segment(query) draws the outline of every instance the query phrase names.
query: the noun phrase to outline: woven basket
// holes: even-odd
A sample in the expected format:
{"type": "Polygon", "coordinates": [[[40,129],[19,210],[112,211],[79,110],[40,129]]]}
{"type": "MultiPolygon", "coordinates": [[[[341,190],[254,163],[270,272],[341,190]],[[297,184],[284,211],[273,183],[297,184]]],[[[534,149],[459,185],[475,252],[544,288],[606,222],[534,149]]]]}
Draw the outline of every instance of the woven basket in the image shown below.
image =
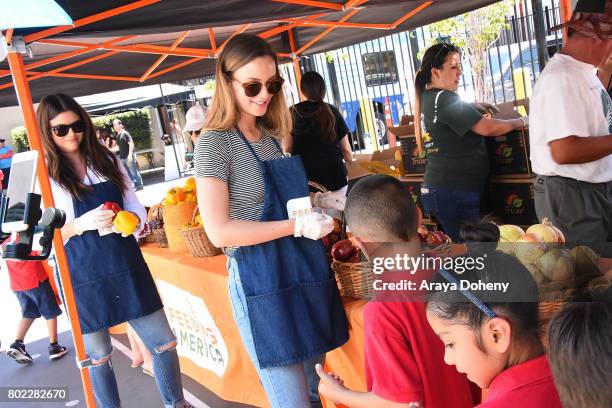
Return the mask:
{"type": "Polygon", "coordinates": [[[567,281],[559,281],[542,284],[538,286],[539,298],[539,308],[538,306],[540,338],[547,349],[548,348],[547,333],[548,326],[555,314],[574,298],[576,291],[575,286],[575,281],[572,279],[567,281]]]}
{"type": "Polygon", "coordinates": [[[163,223],[163,206],[160,204],[156,204],[149,209],[148,216],[148,221],[150,229],[150,233],[145,238],[145,243],[153,242],[157,244],[158,247],[163,248],[168,247],[168,243],[163,223]]]}
{"type": "Polygon", "coordinates": [[[375,278],[372,268],[371,262],[364,262],[350,263],[333,260],[331,266],[334,272],[340,293],[343,296],[362,299],[371,299],[375,294],[373,285],[375,278]]]}
{"type": "Polygon", "coordinates": [[[173,205],[164,206],[164,227],[167,237],[169,250],[174,253],[183,253],[188,252],[188,249],[183,238],[181,231],[183,225],[191,220],[197,205],[196,203],[181,202],[173,205]]]}
{"type": "Polygon", "coordinates": [[[445,234],[445,242],[432,248],[429,244],[423,244],[421,245],[423,252],[427,252],[431,253],[437,257],[442,258],[449,256],[451,252],[453,247],[453,243],[450,237],[445,234]]]}
{"type": "MultiPolygon", "coordinates": [[[[190,253],[195,257],[210,257],[218,255],[222,252],[219,248],[215,247],[209,239],[203,226],[199,224],[199,226],[187,228],[183,228],[181,231],[184,241],[190,253]]],[[[192,216],[191,222],[194,222],[195,218],[198,213],[198,208],[196,207],[192,216]]]]}

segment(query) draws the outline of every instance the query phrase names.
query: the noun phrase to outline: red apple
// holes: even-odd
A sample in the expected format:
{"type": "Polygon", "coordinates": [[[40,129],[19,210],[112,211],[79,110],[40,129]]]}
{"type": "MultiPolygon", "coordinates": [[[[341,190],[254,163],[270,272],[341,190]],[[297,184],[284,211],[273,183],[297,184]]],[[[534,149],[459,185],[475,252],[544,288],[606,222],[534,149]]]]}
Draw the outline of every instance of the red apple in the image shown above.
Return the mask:
{"type": "Polygon", "coordinates": [[[111,210],[116,214],[122,210],[120,206],[117,203],[108,201],[103,204],[103,209],[107,210],[111,210]]]}
{"type": "Polygon", "coordinates": [[[345,240],[339,241],[332,246],[331,253],[332,257],[338,261],[342,262],[346,262],[357,252],[355,248],[352,244],[350,240],[345,240]]]}
{"type": "Polygon", "coordinates": [[[430,232],[427,236],[427,244],[430,245],[435,246],[440,245],[446,242],[446,236],[443,232],[439,231],[434,231],[436,232],[430,232]]]}

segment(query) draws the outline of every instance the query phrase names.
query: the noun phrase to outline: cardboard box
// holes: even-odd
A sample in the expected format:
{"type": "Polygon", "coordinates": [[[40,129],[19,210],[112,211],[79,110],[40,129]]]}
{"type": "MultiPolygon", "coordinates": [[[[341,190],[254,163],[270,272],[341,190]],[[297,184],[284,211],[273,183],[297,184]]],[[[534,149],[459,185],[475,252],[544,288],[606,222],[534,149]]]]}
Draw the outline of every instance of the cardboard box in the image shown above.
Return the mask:
{"type": "Polygon", "coordinates": [[[533,175],[529,155],[530,151],[529,144],[529,131],[527,127],[524,129],[516,130],[505,135],[497,137],[489,137],[485,138],[487,148],[490,162],[490,172],[491,176],[501,176],[519,178],[531,177],[533,175]]]}
{"type": "Polygon", "coordinates": [[[416,137],[412,135],[405,135],[399,137],[401,145],[401,155],[403,167],[403,175],[408,176],[422,176],[425,172],[427,161],[425,150],[419,155],[417,147],[416,137]]]}
{"type": "Polygon", "coordinates": [[[531,225],[538,222],[535,210],[534,201],[534,193],[533,184],[534,178],[517,179],[489,178],[483,200],[486,204],[486,210],[494,216],[500,218],[505,224],[524,225],[531,225]]]}
{"type": "Polygon", "coordinates": [[[492,117],[495,119],[515,119],[521,117],[521,113],[529,115],[529,99],[522,99],[503,103],[495,105],[501,112],[494,113],[492,117]],[[518,113],[520,109],[522,112],[518,113]]]}
{"type": "Polygon", "coordinates": [[[415,134],[414,129],[414,124],[409,124],[401,125],[400,123],[400,126],[392,127],[388,127],[389,132],[390,132],[397,136],[398,137],[408,135],[413,135],[415,134]]]}

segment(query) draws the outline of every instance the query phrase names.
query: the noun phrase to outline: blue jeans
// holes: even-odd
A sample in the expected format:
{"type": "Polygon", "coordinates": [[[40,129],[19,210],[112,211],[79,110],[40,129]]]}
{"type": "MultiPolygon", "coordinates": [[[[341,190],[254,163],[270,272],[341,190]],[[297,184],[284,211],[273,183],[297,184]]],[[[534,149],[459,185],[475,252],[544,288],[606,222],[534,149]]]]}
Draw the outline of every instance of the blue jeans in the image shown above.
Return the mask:
{"type": "Polygon", "coordinates": [[[314,368],[315,364],[323,362],[323,356],[300,363],[281,367],[260,368],[256,353],[246,304],[246,300],[242,286],[236,260],[232,256],[228,257],[229,285],[229,294],[235,320],[242,338],[245,347],[258,373],[259,377],[272,408],[309,408],[313,406],[321,406],[317,388],[319,380],[314,368]]]}
{"type": "Polygon", "coordinates": [[[133,183],[134,183],[135,187],[139,189],[143,187],[143,182],[140,174],[138,169],[137,162],[134,155],[130,161],[128,158],[122,159],[121,160],[129,176],[133,183]]]}
{"type": "Polygon", "coordinates": [[[445,187],[435,186],[430,186],[424,184],[421,189],[421,197],[424,212],[434,216],[441,225],[445,233],[455,242],[461,242],[460,231],[464,224],[470,222],[478,222],[480,218],[480,209],[481,193],[475,191],[459,190],[445,187]]]}
{"type": "MultiPolygon", "coordinates": [[[[153,313],[133,320],[129,322],[153,356],[153,367],[155,375],[155,379],[165,407],[170,408],[183,407],[185,403],[183,395],[180,369],[177,350],[173,347],[162,351],[161,347],[177,341],[169,325],[163,309],[161,309],[153,313]]],[[[108,357],[108,361],[101,364],[88,366],[93,390],[98,406],[102,408],[117,408],[121,406],[116,380],[110,358],[112,350],[111,341],[108,328],[100,331],[82,335],[86,351],[89,357],[99,361],[108,357]]]]}

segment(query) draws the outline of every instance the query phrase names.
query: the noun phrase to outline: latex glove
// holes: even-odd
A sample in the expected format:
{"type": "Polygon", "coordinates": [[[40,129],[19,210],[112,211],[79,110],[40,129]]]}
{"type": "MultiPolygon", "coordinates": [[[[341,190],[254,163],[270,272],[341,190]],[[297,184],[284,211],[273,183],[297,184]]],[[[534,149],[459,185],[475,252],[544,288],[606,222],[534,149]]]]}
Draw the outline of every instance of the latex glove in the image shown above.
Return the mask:
{"type": "Polygon", "coordinates": [[[338,192],[327,192],[323,193],[317,192],[314,197],[314,206],[325,209],[333,209],[343,211],[346,203],[346,197],[344,193],[338,192]]]}
{"type": "Polygon", "coordinates": [[[333,218],[325,214],[323,214],[314,212],[309,214],[297,216],[295,222],[294,237],[303,237],[315,240],[321,239],[322,237],[331,233],[334,227],[333,218]]]}
{"type": "Polygon", "coordinates": [[[527,127],[529,124],[529,116],[521,116],[520,118],[523,122],[523,127],[527,127]]]}
{"type": "Polygon", "coordinates": [[[100,206],[91,210],[77,218],[73,222],[74,232],[79,235],[86,231],[95,230],[106,227],[111,225],[115,213],[111,210],[107,210],[103,209],[103,203],[100,206]]]}

